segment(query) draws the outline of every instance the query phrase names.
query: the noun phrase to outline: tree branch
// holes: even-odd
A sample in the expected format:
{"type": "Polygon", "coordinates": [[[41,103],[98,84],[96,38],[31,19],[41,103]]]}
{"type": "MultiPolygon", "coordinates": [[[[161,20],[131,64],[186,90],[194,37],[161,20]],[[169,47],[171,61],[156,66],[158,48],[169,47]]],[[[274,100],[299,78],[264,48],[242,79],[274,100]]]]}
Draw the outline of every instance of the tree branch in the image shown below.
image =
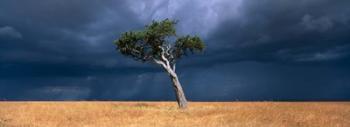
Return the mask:
{"type": "Polygon", "coordinates": [[[174,59],[175,59],[173,54],[171,52],[171,46],[169,43],[166,47],[166,52],[165,52],[167,56],[170,63],[170,64],[173,63],[174,59]]]}
{"type": "Polygon", "coordinates": [[[163,61],[155,59],[153,59],[155,63],[159,64],[160,65],[164,68],[166,68],[167,67],[163,61]]]}
{"type": "Polygon", "coordinates": [[[175,73],[176,66],[175,62],[174,64],[173,62],[173,67],[172,69],[175,73]]]}
{"type": "Polygon", "coordinates": [[[170,66],[166,65],[163,61],[155,59],[153,59],[155,63],[160,64],[171,76],[176,77],[176,73],[175,72],[170,66]]]}
{"type": "Polygon", "coordinates": [[[171,67],[170,66],[169,60],[165,57],[166,49],[162,48],[164,47],[159,46],[160,49],[162,50],[161,55],[162,60],[165,61],[165,62],[167,66],[167,67],[171,67]]]}
{"type": "Polygon", "coordinates": [[[170,62],[168,58],[167,59],[166,55],[170,57],[174,57],[170,54],[169,50],[170,52],[170,45],[167,45],[165,48],[161,46],[158,47],[162,50],[161,53],[161,60],[155,59],[154,60],[156,63],[162,65],[163,67],[170,75],[175,76],[176,76],[175,69],[175,63],[170,62]]]}

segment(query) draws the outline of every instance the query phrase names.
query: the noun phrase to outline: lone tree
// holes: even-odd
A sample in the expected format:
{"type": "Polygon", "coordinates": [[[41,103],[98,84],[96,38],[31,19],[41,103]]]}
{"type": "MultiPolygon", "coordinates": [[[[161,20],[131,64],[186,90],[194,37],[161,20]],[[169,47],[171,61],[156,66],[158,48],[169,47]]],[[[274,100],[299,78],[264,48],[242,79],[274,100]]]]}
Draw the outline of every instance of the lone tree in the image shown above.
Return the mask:
{"type": "Polygon", "coordinates": [[[166,19],[161,21],[154,21],[150,24],[145,26],[145,29],[141,31],[132,31],[123,33],[118,40],[115,41],[116,49],[122,54],[133,58],[138,61],[146,62],[150,62],[158,64],[167,72],[171,79],[173,83],[173,87],[175,91],[178,104],[179,108],[187,108],[187,100],[175,70],[177,60],[191,53],[197,53],[202,52],[205,46],[202,40],[197,36],[177,36],[175,26],[177,22],[169,19],[166,19]]]}

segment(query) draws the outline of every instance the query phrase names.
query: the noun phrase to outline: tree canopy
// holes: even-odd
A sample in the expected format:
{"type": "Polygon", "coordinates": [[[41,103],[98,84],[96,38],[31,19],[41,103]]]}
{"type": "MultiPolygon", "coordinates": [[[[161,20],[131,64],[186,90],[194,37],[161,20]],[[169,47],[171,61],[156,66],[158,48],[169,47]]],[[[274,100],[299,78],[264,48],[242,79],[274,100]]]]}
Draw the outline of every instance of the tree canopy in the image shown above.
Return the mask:
{"type": "Polygon", "coordinates": [[[145,29],[140,31],[132,31],[123,33],[118,40],[115,41],[116,46],[118,51],[119,51],[124,55],[129,56],[137,60],[145,62],[146,61],[158,60],[162,60],[162,52],[169,61],[173,62],[177,59],[190,53],[202,52],[205,46],[202,40],[197,36],[177,36],[175,26],[178,22],[173,20],[167,19],[160,21],[154,21],[149,25],[145,26],[145,29]]]}

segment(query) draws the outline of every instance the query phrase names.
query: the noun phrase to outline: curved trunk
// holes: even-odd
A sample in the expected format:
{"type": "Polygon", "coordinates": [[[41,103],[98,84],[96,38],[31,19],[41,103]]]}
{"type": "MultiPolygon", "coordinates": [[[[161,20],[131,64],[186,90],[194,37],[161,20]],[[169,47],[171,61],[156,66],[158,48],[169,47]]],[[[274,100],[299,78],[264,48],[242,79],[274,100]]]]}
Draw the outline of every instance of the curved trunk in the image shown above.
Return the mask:
{"type": "Polygon", "coordinates": [[[165,49],[161,47],[160,47],[162,50],[163,51],[161,55],[161,60],[157,59],[153,59],[155,63],[156,63],[162,66],[164,70],[168,73],[173,83],[173,87],[175,92],[176,97],[179,108],[183,109],[187,108],[187,100],[185,96],[184,92],[180,83],[178,79],[178,77],[176,73],[175,72],[175,64],[170,62],[169,61],[165,56],[166,53],[169,54],[169,48],[165,49]]]}
{"type": "Polygon", "coordinates": [[[173,87],[176,95],[176,98],[179,108],[183,109],[187,108],[187,100],[181,85],[176,74],[174,75],[170,75],[170,77],[173,83],[173,87]]]}

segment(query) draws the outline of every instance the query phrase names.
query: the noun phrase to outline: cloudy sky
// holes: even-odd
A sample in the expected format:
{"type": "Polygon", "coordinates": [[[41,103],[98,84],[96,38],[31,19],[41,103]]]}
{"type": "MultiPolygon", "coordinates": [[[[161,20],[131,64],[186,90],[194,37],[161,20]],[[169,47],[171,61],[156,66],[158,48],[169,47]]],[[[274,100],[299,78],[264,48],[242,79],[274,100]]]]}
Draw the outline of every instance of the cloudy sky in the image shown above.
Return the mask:
{"type": "Polygon", "coordinates": [[[117,39],[122,32],[141,29],[153,20],[159,20],[167,18],[180,20],[176,28],[180,35],[190,34],[200,36],[208,46],[203,54],[185,57],[178,63],[177,71],[186,94],[189,100],[214,101],[255,100],[350,100],[350,0],[301,0],[297,1],[289,0],[139,0],[39,0],[32,1],[26,0],[0,0],[0,100],[175,100],[174,95],[169,78],[158,65],[150,64],[143,64],[132,60],[117,53],[112,42],[117,39]]]}

